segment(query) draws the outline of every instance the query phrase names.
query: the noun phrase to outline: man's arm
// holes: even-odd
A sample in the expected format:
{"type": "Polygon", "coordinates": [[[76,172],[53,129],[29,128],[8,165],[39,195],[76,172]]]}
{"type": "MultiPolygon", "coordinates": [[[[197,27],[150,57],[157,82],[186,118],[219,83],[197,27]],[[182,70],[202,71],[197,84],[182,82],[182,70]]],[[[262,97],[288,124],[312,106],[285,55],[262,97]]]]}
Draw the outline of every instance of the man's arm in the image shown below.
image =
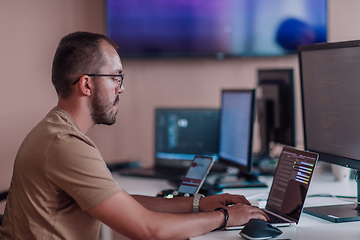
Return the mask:
{"type": "Polygon", "coordinates": [[[191,197],[179,197],[170,199],[159,197],[153,197],[141,195],[130,195],[143,206],[148,209],[152,211],[160,212],[177,213],[191,213],[192,211],[192,202],[193,198],[191,197]]]}
{"type": "MultiPolygon", "coordinates": [[[[204,234],[220,226],[224,223],[224,215],[222,211],[216,211],[195,213],[181,214],[168,213],[151,211],[125,192],[121,191],[105,201],[90,209],[87,212],[116,231],[132,239],[185,239],[204,234]]],[[[264,213],[259,208],[244,204],[236,204],[228,208],[229,216],[228,226],[245,224],[251,218],[258,218],[266,220],[264,213]]]]}
{"type": "MultiPolygon", "coordinates": [[[[193,197],[178,197],[170,199],[163,198],[157,197],[151,197],[140,195],[132,195],[132,197],[138,201],[142,205],[148,209],[153,211],[173,213],[189,213],[193,211],[192,207],[193,197]]],[[[206,197],[200,198],[200,211],[212,211],[217,208],[222,207],[226,208],[227,206],[239,203],[250,205],[244,196],[238,195],[222,194],[206,197]]]]}

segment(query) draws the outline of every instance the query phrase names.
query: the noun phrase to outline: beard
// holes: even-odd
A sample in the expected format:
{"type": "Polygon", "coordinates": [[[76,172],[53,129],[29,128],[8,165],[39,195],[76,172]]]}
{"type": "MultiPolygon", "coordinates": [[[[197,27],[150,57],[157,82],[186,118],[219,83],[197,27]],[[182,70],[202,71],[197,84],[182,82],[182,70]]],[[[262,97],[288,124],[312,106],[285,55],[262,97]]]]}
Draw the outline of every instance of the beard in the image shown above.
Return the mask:
{"type": "Polygon", "coordinates": [[[95,87],[93,100],[91,103],[91,117],[95,124],[113,125],[116,121],[116,115],[118,111],[119,110],[114,111],[114,110],[113,106],[119,102],[119,95],[117,95],[114,101],[111,101],[101,94],[97,87],[96,89],[95,87]]]}

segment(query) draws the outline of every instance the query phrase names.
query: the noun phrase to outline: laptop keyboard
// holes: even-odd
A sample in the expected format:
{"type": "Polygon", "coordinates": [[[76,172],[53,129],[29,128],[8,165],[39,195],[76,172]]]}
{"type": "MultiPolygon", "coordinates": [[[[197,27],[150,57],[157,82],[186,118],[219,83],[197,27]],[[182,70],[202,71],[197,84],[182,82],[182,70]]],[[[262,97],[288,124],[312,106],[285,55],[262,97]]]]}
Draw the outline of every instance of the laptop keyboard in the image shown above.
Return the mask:
{"type": "Polygon", "coordinates": [[[277,216],[269,213],[267,213],[268,216],[270,220],[269,219],[269,223],[288,223],[288,221],[277,216]]]}

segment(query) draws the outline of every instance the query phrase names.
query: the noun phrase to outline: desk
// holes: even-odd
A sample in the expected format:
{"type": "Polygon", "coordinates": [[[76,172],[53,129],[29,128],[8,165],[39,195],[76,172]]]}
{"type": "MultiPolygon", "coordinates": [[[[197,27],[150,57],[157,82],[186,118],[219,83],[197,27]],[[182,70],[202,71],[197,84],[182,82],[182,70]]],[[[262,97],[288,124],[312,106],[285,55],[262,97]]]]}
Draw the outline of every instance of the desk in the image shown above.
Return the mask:
{"type": "MultiPolygon", "coordinates": [[[[307,240],[318,239],[360,239],[360,222],[334,223],[303,213],[297,226],[282,227],[283,234],[277,239],[307,240]]],[[[334,182],[332,174],[325,172],[319,172],[315,171],[312,182],[310,186],[308,195],[317,194],[328,194],[352,196],[356,196],[356,182],[352,179],[347,182],[334,182]]],[[[127,192],[131,194],[141,194],[151,196],[155,196],[158,191],[169,188],[173,188],[166,180],[127,177],[114,174],[114,177],[127,192]]],[[[261,188],[256,189],[226,189],[224,192],[236,194],[241,194],[247,197],[253,204],[258,203],[255,199],[262,198],[266,199],[270,189],[261,188]]],[[[197,237],[191,239],[195,240],[228,239],[242,239],[239,234],[239,230],[234,230],[230,231],[221,231],[213,232],[197,237]]],[[[308,197],[305,202],[305,207],[321,205],[343,204],[345,201],[335,198],[313,197],[308,197]]],[[[266,177],[260,177],[260,180],[264,182],[270,187],[272,178],[266,177]]]]}

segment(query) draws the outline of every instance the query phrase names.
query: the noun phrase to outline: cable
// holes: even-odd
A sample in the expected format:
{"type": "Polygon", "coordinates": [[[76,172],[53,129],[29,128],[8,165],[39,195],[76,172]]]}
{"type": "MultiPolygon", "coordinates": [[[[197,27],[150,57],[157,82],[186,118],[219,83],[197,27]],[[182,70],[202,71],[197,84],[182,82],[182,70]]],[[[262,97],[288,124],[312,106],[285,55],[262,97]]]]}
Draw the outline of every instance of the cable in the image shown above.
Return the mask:
{"type": "Polygon", "coordinates": [[[309,197],[327,197],[336,198],[346,202],[350,202],[360,204],[360,202],[348,200],[345,199],[357,199],[357,197],[353,196],[345,196],[329,194],[313,194],[311,195],[306,196],[309,197]]]}

